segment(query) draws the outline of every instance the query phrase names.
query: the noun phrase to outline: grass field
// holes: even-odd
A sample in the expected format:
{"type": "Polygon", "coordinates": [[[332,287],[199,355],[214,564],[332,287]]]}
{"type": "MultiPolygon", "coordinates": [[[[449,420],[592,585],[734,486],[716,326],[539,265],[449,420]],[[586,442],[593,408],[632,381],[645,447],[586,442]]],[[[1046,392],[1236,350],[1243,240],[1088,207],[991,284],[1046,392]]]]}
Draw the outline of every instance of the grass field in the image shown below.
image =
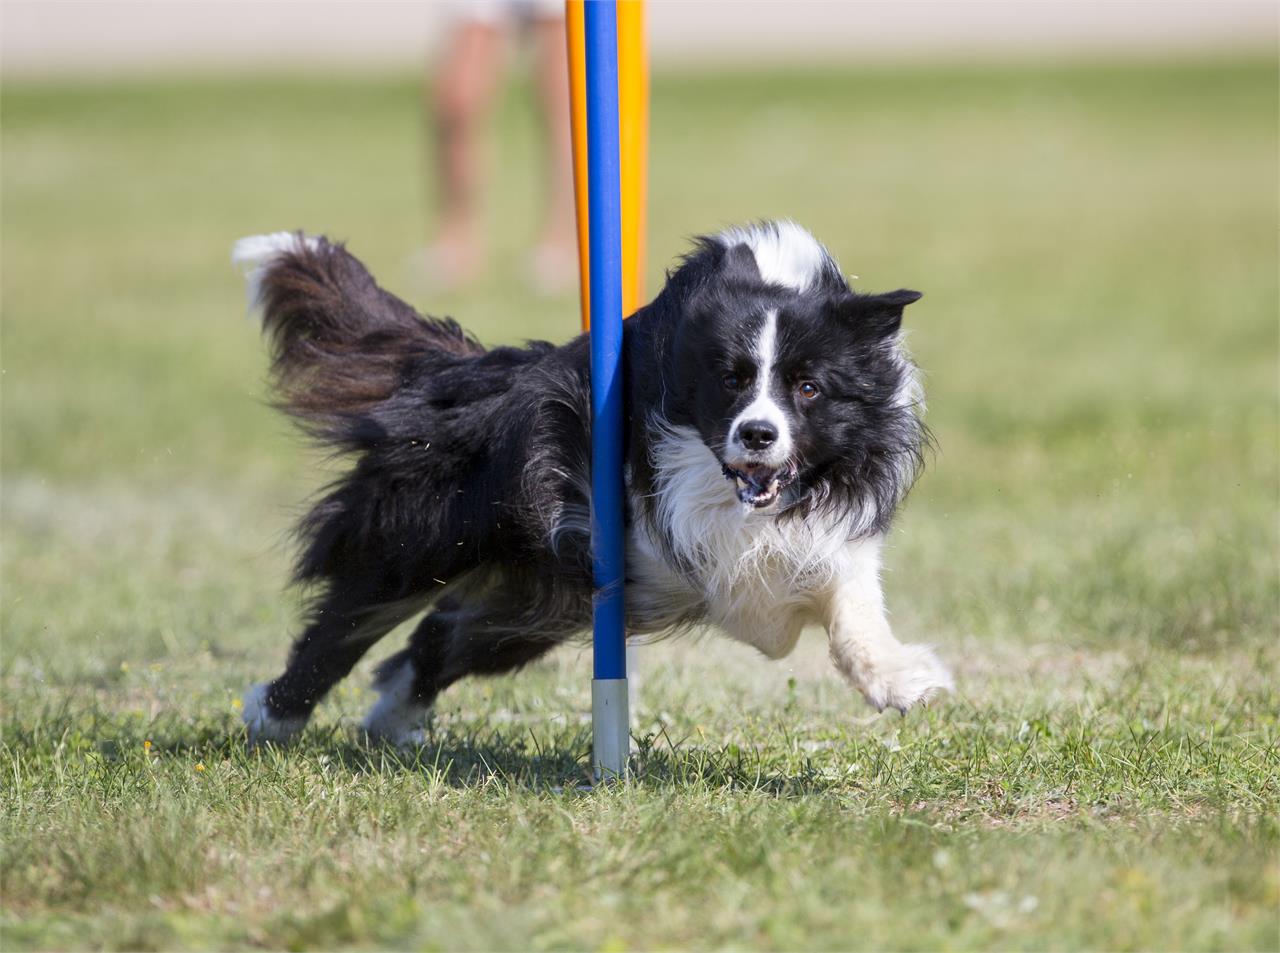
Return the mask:
{"type": "Polygon", "coordinates": [[[414,77],[197,79],[3,87],[2,621],[0,788],[3,949],[412,947],[425,949],[670,948],[878,949],[1275,949],[1280,947],[1280,657],[1276,63],[1261,61],[660,75],[654,87],[651,287],[689,235],[748,218],[791,215],[823,238],[865,289],[921,288],[928,296],[908,313],[940,448],[892,536],[887,587],[899,635],[936,643],[957,672],[958,693],[925,711],[875,717],[830,671],[817,633],[780,664],[712,638],[643,649],[634,783],[587,793],[589,656],[573,649],[513,680],[467,683],[444,696],[430,745],[411,754],[362,745],[352,726],[370,697],[366,666],[329,701],[296,747],[246,751],[238,724],[238,693],[280,667],[299,607],[285,594],[289,519],[326,470],[263,404],[263,355],[227,255],[236,236],[298,226],[344,238],[393,287],[430,311],[455,313],[490,343],[573,333],[575,300],[535,297],[518,276],[534,222],[536,134],[523,87],[510,89],[494,128],[496,265],[471,293],[433,297],[405,264],[425,235],[424,145],[414,77]]]}

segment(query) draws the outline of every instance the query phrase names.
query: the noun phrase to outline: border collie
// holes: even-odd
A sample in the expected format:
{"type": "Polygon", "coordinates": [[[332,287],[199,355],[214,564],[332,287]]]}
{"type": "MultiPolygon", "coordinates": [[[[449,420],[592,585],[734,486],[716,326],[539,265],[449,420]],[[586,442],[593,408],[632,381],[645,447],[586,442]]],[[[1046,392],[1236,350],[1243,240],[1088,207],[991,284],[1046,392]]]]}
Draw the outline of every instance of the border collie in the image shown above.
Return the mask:
{"type": "MultiPolygon", "coordinates": [[[[381,287],[341,243],[279,232],[237,242],[232,259],[248,272],[250,299],[262,312],[279,404],[322,444],[348,455],[352,465],[301,520],[296,580],[313,593],[309,616],[280,677],[249,689],[242,712],[252,740],[284,740],[302,728],[317,703],[383,635],[411,616],[428,609],[404,648],[377,668],[378,700],[363,723],[369,735],[405,744],[417,740],[437,693],[464,676],[513,672],[588,629],[591,621],[589,347],[585,335],[567,343],[485,348],[453,321],[425,318],[381,287]]],[[[708,623],[776,660],[790,653],[808,622],[826,627],[833,663],[873,707],[905,710],[952,686],[949,674],[929,647],[899,643],[890,631],[878,578],[882,541],[895,509],[914,482],[926,443],[921,388],[899,332],[904,308],[920,293],[855,294],[828,251],[800,226],[785,221],[756,224],[697,239],[655,300],[624,323],[627,506],[626,625],[631,636],[656,637],[708,623]]]]}

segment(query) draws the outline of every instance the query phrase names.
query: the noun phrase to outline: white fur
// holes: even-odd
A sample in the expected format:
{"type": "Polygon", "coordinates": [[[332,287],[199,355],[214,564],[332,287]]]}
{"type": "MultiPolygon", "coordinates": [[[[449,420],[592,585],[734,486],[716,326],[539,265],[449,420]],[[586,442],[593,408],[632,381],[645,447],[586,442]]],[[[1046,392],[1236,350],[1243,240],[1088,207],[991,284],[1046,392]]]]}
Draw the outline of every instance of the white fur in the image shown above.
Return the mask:
{"type": "Polygon", "coordinates": [[[781,466],[791,454],[791,440],[789,424],[782,409],[770,394],[771,382],[776,356],[778,312],[771,309],[766,315],[754,348],[757,364],[756,390],[753,399],[737,416],[729,427],[729,440],[728,455],[734,463],[749,457],[767,466],[781,466]],[[776,441],[762,454],[746,447],[739,435],[739,429],[744,422],[763,419],[774,425],[778,433],[776,441]]]}
{"type": "Polygon", "coordinates": [[[896,406],[906,409],[911,409],[919,416],[923,417],[926,411],[925,396],[918,369],[910,358],[906,345],[906,331],[900,331],[890,341],[888,346],[901,372],[901,380],[893,399],[896,406]]]}
{"type": "Polygon", "coordinates": [[[406,660],[392,676],[377,686],[379,697],[367,714],[363,723],[364,730],[371,736],[399,746],[419,746],[426,740],[424,727],[430,712],[429,707],[422,705],[414,696],[415,671],[412,661],[406,660]]]}
{"type": "Polygon", "coordinates": [[[848,540],[844,527],[819,518],[778,523],[775,510],[758,510],[740,503],[731,483],[724,478],[718,461],[693,428],[671,427],[661,431],[653,450],[656,483],[655,514],[660,530],[682,561],[692,568],[690,577],[666,565],[659,543],[646,538],[642,523],[631,541],[628,568],[637,584],[627,591],[634,610],[656,614],[664,604],[687,605],[704,604],[709,620],[739,640],[755,646],[769,657],[779,658],[791,651],[805,622],[815,618],[815,594],[830,585],[835,561],[848,540]],[[675,599],[682,586],[688,593],[682,600],[675,599]]]}
{"type": "Polygon", "coordinates": [[[643,521],[637,521],[629,540],[628,571],[634,584],[628,588],[629,607],[646,628],[675,624],[702,606],[710,622],[774,660],[791,653],[806,623],[820,621],[828,628],[831,654],[837,667],[874,707],[904,710],[952,687],[951,677],[929,647],[899,643],[892,634],[885,613],[879,578],[882,537],[854,538],[873,516],[854,514],[841,521],[819,516],[779,523],[775,513],[742,506],[711,451],[693,428],[655,426],[659,433],[653,452],[657,490],[654,500],[658,535],[665,536],[688,571],[673,567],[643,521]]]}
{"type": "Polygon", "coordinates": [[[250,745],[266,741],[284,742],[289,740],[305,727],[307,720],[305,716],[286,718],[280,718],[271,714],[266,701],[269,686],[268,682],[252,685],[242,697],[242,719],[247,728],[250,745]]]}
{"type": "Polygon", "coordinates": [[[830,654],[837,667],[877,710],[893,707],[903,711],[953,687],[951,675],[928,646],[900,643],[892,634],[886,615],[879,577],[881,539],[875,538],[846,548],[836,582],[826,595],[823,616],[828,629],[830,654]]]}
{"type": "Polygon", "coordinates": [[[274,261],[281,256],[305,247],[315,249],[318,244],[318,239],[295,232],[278,232],[243,238],[234,243],[231,256],[232,264],[244,274],[246,281],[247,306],[251,313],[260,305],[261,288],[266,272],[274,261]]]}
{"type": "Polygon", "coordinates": [[[729,228],[719,234],[720,241],[728,248],[744,243],[751,248],[761,275],[765,281],[789,287],[802,292],[808,289],[822,273],[823,267],[830,257],[826,249],[804,228],[790,220],[780,220],[776,222],[729,228]]]}

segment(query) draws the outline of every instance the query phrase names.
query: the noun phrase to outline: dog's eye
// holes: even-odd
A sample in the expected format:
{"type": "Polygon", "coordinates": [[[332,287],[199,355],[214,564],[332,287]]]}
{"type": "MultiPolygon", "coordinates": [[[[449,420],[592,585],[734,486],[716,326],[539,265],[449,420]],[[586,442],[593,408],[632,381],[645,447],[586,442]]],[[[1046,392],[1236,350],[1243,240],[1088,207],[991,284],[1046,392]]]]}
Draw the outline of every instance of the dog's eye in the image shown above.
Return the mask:
{"type": "Polygon", "coordinates": [[[722,384],[727,390],[736,391],[740,389],[741,385],[741,380],[739,376],[730,372],[722,377],[722,384]]]}
{"type": "Polygon", "coordinates": [[[812,400],[820,395],[820,391],[817,385],[812,381],[802,381],[797,388],[798,393],[806,400],[812,400]]]}

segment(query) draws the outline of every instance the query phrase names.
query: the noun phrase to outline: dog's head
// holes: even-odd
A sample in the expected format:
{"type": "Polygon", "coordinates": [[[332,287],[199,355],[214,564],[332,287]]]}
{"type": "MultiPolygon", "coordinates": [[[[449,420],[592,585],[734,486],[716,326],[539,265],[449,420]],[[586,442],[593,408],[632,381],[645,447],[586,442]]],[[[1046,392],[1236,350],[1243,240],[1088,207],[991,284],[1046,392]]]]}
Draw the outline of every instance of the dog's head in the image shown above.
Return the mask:
{"type": "Polygon", "coordinates": [[[904,308],[922,296],[907,289],[875,295],[853,293],[832,257],[807,231],[787,221],[731,230],[699,242],[699,249],[672,278],[679,295],[681,314],[671,352],[684,421],[695,428],[735,486],[739,500],[753,508],[804,512],[819,504],[870,504],[874,512],[890,510],[911,485],[925,436],[917,411],[920,395],[914,367],[902,349],[900,329],[904,308]]]}

